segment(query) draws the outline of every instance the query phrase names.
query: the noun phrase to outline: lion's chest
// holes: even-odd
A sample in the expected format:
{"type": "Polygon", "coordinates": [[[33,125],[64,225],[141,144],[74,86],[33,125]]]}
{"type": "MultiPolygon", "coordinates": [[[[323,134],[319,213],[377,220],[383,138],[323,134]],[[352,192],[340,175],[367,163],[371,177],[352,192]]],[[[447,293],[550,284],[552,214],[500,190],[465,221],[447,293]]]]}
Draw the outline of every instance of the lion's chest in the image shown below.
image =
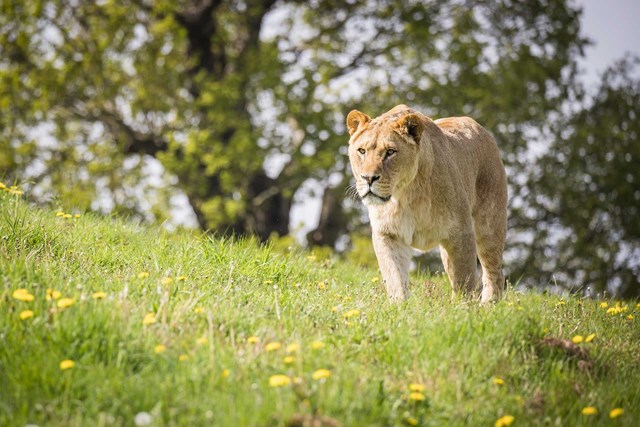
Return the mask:
{"type": "Polygon", "coordinates": [[[402,206],[385,206],[382,207],[370,208],[369,213],[373,233],[384,235],[391,236],[409,246],[422,251],[428,251],[439,245],[446,235],[447,225],[425,212],[420,213],[407,209],[402,209],[402,206]]]}

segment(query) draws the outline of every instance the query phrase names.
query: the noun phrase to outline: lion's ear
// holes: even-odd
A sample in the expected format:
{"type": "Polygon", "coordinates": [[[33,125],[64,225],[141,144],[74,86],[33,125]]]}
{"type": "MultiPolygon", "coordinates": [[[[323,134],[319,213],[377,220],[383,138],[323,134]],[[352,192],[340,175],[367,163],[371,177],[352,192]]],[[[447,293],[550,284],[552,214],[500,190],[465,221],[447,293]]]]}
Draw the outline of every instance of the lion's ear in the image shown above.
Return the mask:
{"type": "Polygon", "coordinates": [[[353,110],[348,114],[346,122],[349,134],[352,135],[357,131],[358,127],[370,121],[371,119],[369,116],[357,110],[353,110]]]}
{"type": "Polygon", "coordinates": [[[417,144],[419,143],[426,128],[423,118],[416,114],[408,114],[400,118],[399,118],[395,124],[395,128],[401,133],[407,135],[411,139],[417,144]]]}

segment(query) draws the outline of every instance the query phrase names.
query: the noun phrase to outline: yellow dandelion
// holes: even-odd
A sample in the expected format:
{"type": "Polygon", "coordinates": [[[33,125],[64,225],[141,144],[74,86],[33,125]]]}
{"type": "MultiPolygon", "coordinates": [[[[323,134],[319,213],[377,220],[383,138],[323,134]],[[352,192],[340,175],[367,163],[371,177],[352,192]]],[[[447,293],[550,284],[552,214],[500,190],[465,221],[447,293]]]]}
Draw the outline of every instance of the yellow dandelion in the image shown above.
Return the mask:
{"type": "Polygon", "coordinates": [[[409,394],[409,399],[413,401],[423,401],[425,400],[425,396],[423,393],[417,392],[413,392],[409,394]]]}
{"type": "Polygon", "coordinates": [[[100,291],[92,294],[92,299],[102,299],[106,298],[107,294],[104,292],[100,291]]]}
{"type": "Polygon", "coordinates": [[[55,213],[56,217],[62,217],[66,214],[62,211],[59,211],[55,213]]]}
{"type": "Polygon", "coordinates": [[[311,343],[311,348],[315,350],[317,350],[321,349],[325,347],[325,344],[321,341],[314,341],[312,342],[311,343]]]}
{"type": "Polygon", "coordinates": [[[25,310],[20,312],[19,317],[22,320],[26,320],[33,317],[34,316],[34,312],[31,310],[25,310]]]}
{"type": "Polygon", "coordinates": [[[65,359],[67,360],[62,360],[59,364],[60,371],[61,370],[65,370],[73,368],[75,366],[75,362],[73,360],[65,359]]]}
{"type": "Polygon", "coordinates": [[[68,219],[72,218],[72,215],[70,214],[65,213],[63,216],[63,218],[68,219]]]}
{"type": "Polygon", "coordinates": [[[326,287],[326,285],[324,281],[317,283],[317,288],[321,290],[325,289],[326,287]]]}
{"type": "Polygon", "coordinates": [[[221,376],[223,379],[229,377],[230,373],[229,369],[223,369],[221,373],[221,376]]]}
{"type": "Polygon", "coordinates": [[[598,412],[597,408],[596,408],[592,406],[587,406],[589,407],[584,407],[581,412],[582,414],[587,416],[596,415],[598,412]]]}
{"type": "Polygon", "coordinates": [[[208,340],[207,337],[203,336],[196,340],[196,343],[199,345],[203,345],[207,344],[208,340]]]}
{"type": "Polygon", "coordinates": [[[189,360],[189,356],[186,354],[182,354],[180,355],[179,356],[179,361],[184,362],[184,361],[188,361],[189,360]]]}
{"type": "Polygon", "coordinates": [[[629,320],[633,320],[634,318],[634,316],[630,314],[628,316],[627,314],[627,319],[629,320]]]}
{"type": "Polygon", "coordinates": [[[373,277],[371,280],[372,283],[376,283],[379,282],[379,277],[373,277]]]}
{"type": "Polygon", "coordinates": [[[266,343],[265,350],[268,352],[279,350],[282,346],[281,343],[277,342],[271,342],[267,344],[266,343]]]}
{"type": "Polygon", "coordinates": [[[24,194],[25,193],[16,186],[13,186],[7,190],[10,194],[17,195],[19,196],[24,194]]]}
{"type": "Polygon", "coordinates": [[[294,363],[295,359],[293,356],[285,356],[283,360],[285,364],[290,364],[294,363]]]}
{"type": "Polygon", "coordinates": [[[197,307],[193,309],[194,313],[199,314],[204,312],[204,308],[201,307],[197,307]]]}
{"type": "Polygon", "coordinates": [[[260,338],[256,336],[251,336],[247,338],[247,343],[252,344],[257,344],[260,340],[260,338]]]}
{"type": "Polygon", "coordinates": [[[318,369],[312,373],[312,378],[315,380],[319,380],[329,378],[331,375],[331,371],[330,371],[326,369],[318,369]]]}
{"type": "Polygon", "coordinates": [[[164,285],[170,285],[173,281],[174,280],[170,277],[164,277],[161,282],[163,286],[164,285]]]}
{"type": "Polygon", "coordinates": [[[610,411],[609,416],[611,419],[616,418],[624,414],[624,409],[622,408],[615,408],[610,411]]]}
{"type": "Polygon", "coordinates": [[[81,214],[76,213],[75,215],[74,213],[74,218],[80,218],[81,216],[81,214]]]}
{"type": "Polygon", "coordinates": [[[25,289],[21,288],[16,290],[12,293],[12,297],[20,301],[26,302],[30,302],[34,300],[34,295],[30,293],[25,289]]]}
{"type": "Polygon", "coordinates": [[[149,277],[149,273],[146,271],[142,271],[144,272],[140,272],[137,277],[140,279],[148,278],[149,277]]]}
{"type": "Polygon", "coordinates": [[[417,426],[418,424],[418,420],[412,417],[408,417],[404,419],[405,423],[411,426],[417,426]]]}
{"type": "Polygon", "coordinates": [[[601,302],[600,305],[601,308],[607,308],[609,304],[607,303],[609,302],[601,302]]]}
{"type": "Polygon", "coordinates": [[[61,292],[48,288],[46,292],[46,300],[48,301],[53,300],[57,300],[62,296],[61,292]]]}
{"type": "Polygon", "coordinates": [[[636,306],[636,308],[640,308],[640,303],[637,303],[636,306]]]}
{"type": "Polygon", "coordinates": [[[505,415],[497,419],[495,423],[495,427],[507,427],[511,425],[515,420],[515,417],[511,415],[505,415]]]}
{"type": "Polygon", "coordinates": [[[572,342],[575,344],[579,344],[583,342],[584,341],[584,337],[580,335],[577,335],[572,338],[572,342]]]}
{"type": "Polygon", "coordinates": [[[267,280],[263,282],[263,285],[269,285],[273,284],[273,281],[271,280],[267,280]]]}
{"type": "Polygon", "coordinates": [[[281,374],[276,374],[278,375],[274,375],[270,376],[269,381],[269,385],[272,387],[282,387],[291,384],[291,379],[289,376],[281,374]]]}
{"type": "Polygon", "coordinates": [[[409,385],[409,390],[412,392],[423,392],[425,391],[425,387],[423,384],[417,383],[412,383],[410,384],[409,385]]]}
{"type": "Polygon", "coordinates": [[[147,313],[144,317],[142,322],[144,326],[149,325],[156,323],[157,321],[156,317],[154,313],[147,313]]]}
{"type": "Polygon", "coordinates": [[[59,308],[65,309],[75,304],[75,301],[71,298],[63,298],[59,300],[58,300],[56,305],[59,308]]]}
{"type": "Polygon", "coordinates": [[[556,306],[559,306],[566,305],[566,302],[561,300],[561,302],[560,300],[557,304],[556,302],[556,306]]]}
{"type": "Polygon", "coordinates": [[[180,281],[185,281],[187,280],[187,276],[181,275],[176,278],[177,281],[182,282],[180,281]]]}
{"type": "Polygon", "coordinates": [[[589,335],[585,338],[585,342],[590,343],[588,342],[592,342],[595,339],[596,335],[597,334],[593,333],[589,335]]]}
{"type": "Polygon", "coordinates": [[[501,386],[505,384],[505,381],[500,377],[493,377],[492,381],[494,385],[499,385],[501,386]]]}
{"type": "Polygon", "coordinates": [[[331,311],[335,313],[336,312],[340,309],[339,308],[338,306],[333,306],[331,309],[331,311]]]}
{"type": "Polygon", "coordinates": [[[343,318],[348,319],[346,318],[356,317],[360,315],[360,310],[356,309],[353,309],[348,311],[343,314],[343,318]]]}
{"type": "Polygon", "coordinates": [[[0,190],[5,190],[7,188],[5,184],[2,182],[0,182],[0,190]]]}
{"type": "Polygon", "coordinates": [[[316,256],[314,255],[308,255],[307,258],[309,261],[314,261],[316,260],[316,256]]]}
{"type": "Polygon", "coordinates": [[[288,345],[287,345],[285,350],[287,354],[288,353],[294,353],[299,351],[300,349],[300,344],[296,343],[292,343],[288,345]]]}
{"type": "Polygon", "coordinates": [[[154,352],[158,354],[162,353],[166,351],[166,346],[162,344],[161,344],[154,346],[154,352]]]}

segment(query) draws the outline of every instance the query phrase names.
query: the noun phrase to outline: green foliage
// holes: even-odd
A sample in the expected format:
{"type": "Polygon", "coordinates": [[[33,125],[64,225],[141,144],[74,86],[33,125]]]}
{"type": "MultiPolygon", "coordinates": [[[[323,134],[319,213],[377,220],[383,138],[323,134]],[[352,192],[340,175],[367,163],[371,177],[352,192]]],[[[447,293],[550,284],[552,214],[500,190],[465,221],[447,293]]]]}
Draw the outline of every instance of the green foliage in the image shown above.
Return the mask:
{"type": "Polygon", "coordinates": [[[577,289],[589,287],[592,292],[606,292],[628,297],[638,297],[640,293],[640,227],[637,218],[640,208],[640,177],[637,166],[640,160],[638,109],[640,105],[640,81],[636,78],[638,58],[620,61],[603,75],[603,83],[597,94],[560,129],[548,150],[538,163],[539,169],[531,183],[530,192],[536,195],[525,204],[525,218],[538,223],[538,231],[529,247],[529,257],[522,263],[521,274],[549,282],[553,273],[562,283],[571,283],[577,289]],[[534,254],[545,253],[544,258],[534,254]]]}

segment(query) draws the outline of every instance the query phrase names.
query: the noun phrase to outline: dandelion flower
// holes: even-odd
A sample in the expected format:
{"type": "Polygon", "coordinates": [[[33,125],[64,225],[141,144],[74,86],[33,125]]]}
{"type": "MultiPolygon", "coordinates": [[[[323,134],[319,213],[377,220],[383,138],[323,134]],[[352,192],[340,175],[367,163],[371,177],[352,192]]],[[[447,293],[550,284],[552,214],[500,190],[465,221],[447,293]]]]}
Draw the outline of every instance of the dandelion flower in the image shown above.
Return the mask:
{"type": "Polygon", "coordinates": [[[199,314],[204,312],[204,308],[201,307],[197,307],[193,309],[194,313],[199,314]]]}
{"type": "Polygon", "coordinates": [[[409,385],[409,390],[412,392],[423,392],[425,391],[425,387],[423,384],[417,383],[412,383],[410,384],[409,385]]]}
{"type": "Polygon", "coordinates": [[[63,218],[68,219],[72,218],[72,215],[70,214],[65,213],[63,216],[63,218]]]}
{"type": "Polygon", "coordinates": [[[628,321],[629,320],[633,320],[634,318],[634,316],[630,314],[627,316],[628,321]]]}
{"type": "Polygon", "coordinates": [[[162,280],[162,285],[170,285],[173,281],[174,280],[170,277],[164,277],[162,280]]]}
{"type": "Polygon", "coordinates": [[[16,290],[12,293],[12,297],[20,301],[26,302],[30,302],[34,300],[34,295],[30,293],[25,289],[21,288],[16,290]]]}
{"type": "Polygon", "coordinates": [[[141,272],[140,272],[137,277],[140,279],[148,278],[149,277],[149,273],[145,271],[141,272]]]}
{"type": "Polygon", "coordinates": [[[207,337],[203,336],[196,340],[196,343],[199,345],[203,345],[207,344],[208,340],[207,337]]]}
{"type": "Polygon", "coordinates": [[[34,312],[30,310],[25,310],[20,312],[19,317],[21,320],[25,320],[30,318],[34,316],[34,312]]]}
{"type": "Polygon", "coordinates": [[[589,407],[584,407],[581,412],[582,414],[587,416],[596,415],[598,412],[597,408],[596,408],[592,406],[587,406],[589,407]]]}
{"type": "Polygon", "coordinates": [[[76,213],[75,215],[74,213],[74,218],[76,218],[76,219],[81,217],[81,214],[76,213]]]}
{"type": "Polygon", "coordinates": [[[299,351],[300,349],[300,344],[296,343],[292,343],[288,345],[287,345],[285,350],[287,354],[288,353],[294,353],[299,351]]]}
{"type": "Polygon", "coordinates": [[[268,352],[275,351],[280,349],[282,345],[278,342],[271,342],[267,344],[266,343],[265,350],[268,352]]]}
{"type": "Polygon", "coordinates": [[[177,281],[182,282],[180,281],[185,281],[187,280],[187,276],[181,275],[176,278],[177,281]]]}
{"type": "Polygon", "coordinates": [[[221,374],[222,378],[226,378],[230,375],[230,371],[227,369],[223,369],[221,374]]]}
{"type": "Polygon", "coordinates": [[[583,342],[584,341],[584,337],[580,335],[577,335],[572,338],[572,342],[575,344],[579,344],[583,342]]]}
{"type": "Polygon", "coordinates": [[[162,344],[161,344],[154,346],[154,352],[158,354],[162,353],[166,351],[166,346],[162,344]]]}
{"type": "Polygon", "coordinates": [[[61,292],[48,288],[46,292],[46,300],[48,301],[53,300],[57,300],[62,296],[61,292]]]}
{"type": "Polygon", "coordinates": [[[60,211],[56,212],[56,217],[64,217],[65,213],[63,211],[60,211]]]}
{"type": "Polygon", "coordinates": [[[511,415],[505,415],[501,417],[495,422],[495,427],[507,427],[511,425],[515,420],[515,417],[511,415]]]}
{"type": "Polygon", "coordinates": [[[331,371],[330,371],[326,369],[318,369],[312,373],[312,378],[315,380],[319,380],[329,378],[331,375],[331,371]]]}
{"type": "Polygon", "coordinates": [[[291,379],[289,376],[281,374],[276,374],[278,375],[272,375],[269,379],[269,385],[272,387],[282,387],[291,384],[291,379]]]}
{"type": "Polygon", "coordinates": [[[412,417],[408,417],[404,419],[405,423],[411,426],[417,426],[418,424],[418,420],[412,417]]]}
{"type": "Polygon", "coordinates": [[[601,302],[600,305],[601,308],[607,308],[609,304],[607,303],[609,302],[601,302]]]}
{"type": "Polygon", "coordinates": [[[142,322],[144,326],[145,325],[150,325],[156,323],[157,321],[156,317],[154,313],[147,313],[144,317],[142,322]]]}
{"type": "Polygon", "coordinates": [[[423,393],[417,392],[413,392],[409,394],[409,399],[413,401],[423,401],[425,400],[425,396],[423,393]]]}
{"type": "Polygon", "coordinates": [[[251,344],[255,344],[259,342],[260,341],[259,337],[255,336],[251,336],[247,338],[247,343],[251,344]]]}
{"type": "Polygon", "coordinates": [[[182,354],[180,355],[179,356],[179,361],[184,362],[184,361],[188,361],[189,360],[189,356],[186,354],[182,354]]]}
{"type": "Polygon", "coordinates": [[[104,292],[100,291],[92,294],[92,299],[102,299],[106,298],[107,294],[104,292]]]}
{"type": "Polygon", "coordinates": [[[373,277],[371,280],[372,283],[376,283],[379,282],[379,278],[377,277],[373,277]]]}
{"type": "Polygon", "coordinates": [[[326,287],[326,285],[324,281],[317,283],[317,288],[321,290],[325,289],[326,287]]]}
{"type": "Polygon", "coordinates": [[[587,342],[588,343],[593,341],[596,336],[596,335],[597,334],[593,333],[589,335],[585,338],[585,342],[587,342]]]}
{"type": "Polygon", "coordinates": [[[321,341],[313,341],[311,344],[311,348],[315,350],[318,350],[324,348],[325,344],[321,341]]]}
{"type": "Polygon", "coordinates": [[[0,182],[0,190],[5,190],[7,188],[5,184],[2,182],[0,182]]]}
{"type": "Polygon", "coordinates": [[[63,298],[57,301],[57,307],[60,308],[64,309],[69,307],[75,304],[75,301],[71,298],[63,298]]]}
{"type": "Polygon", "coordinates": [[[75,366],[75,362],[73,360],[65,359],[67,360],[62,360],[59,365],[60,370],[65,370],[73,368],[75,366]]]}
{"type": "Polygon", "coordinates": [[[273,284],[273,281],[271,280],[267,280],[263,282],[263,285],[269,285],[273,284]]]}
{"type": "Polygon", "coordinates": [[[295,360],[296,359],[292,356],[286,356],[285,358],[284,356],[283,362],[286,364],[292,364],[295,360]]]}
{"type": "Polygon", "coordinates": [[[356,309],[353,309],[348,311],[343,314],[343,318],[348,319],[346,318],[356,317],[360,315],[360,310],[356,309]]]}
{"type": "Polygon", "coordinates": [[[314,261],[316,260],[316,256],[314,255],[311,255],[307,256],[307,259],[310,261],[314,261]]]}
{"type": "Polygon", "coordinates": [[[609,416],[611,419],[616,418],[624,414],[624,409],[622,408],[615,408],[610,411],[609,416]]]}
{"type": "Polygon", "coordinates": [[[493,377],[492,381],[494,385],[499,385],[501,386],[505,384],[505,381],[500,377],[493,377]]]}

